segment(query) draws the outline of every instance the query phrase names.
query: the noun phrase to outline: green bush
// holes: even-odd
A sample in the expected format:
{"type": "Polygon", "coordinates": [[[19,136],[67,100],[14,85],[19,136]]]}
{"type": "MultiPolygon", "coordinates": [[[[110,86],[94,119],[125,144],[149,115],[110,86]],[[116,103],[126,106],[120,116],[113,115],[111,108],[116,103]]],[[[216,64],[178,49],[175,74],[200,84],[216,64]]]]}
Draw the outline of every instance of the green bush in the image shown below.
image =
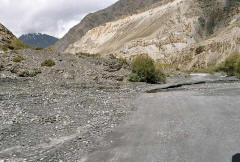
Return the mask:
{"type": "Polygon", "coordinates": [[[231,54],[229,54],[231,55],[227,57],[224,62],[217,67],[217,71],[222,71],[226,73],[228,74],[226,75],[232,76],[236,76],[240,77],[240,54],[239,52],[235,52],[231,54]]]}
{"type": "Polygon", "coordinates": [[[25,59],[21,56],[18,56],[14,57],[12,61],[15,62],[20,62],[24,60],[25,59]]]}
{"type": "Polygon", "coordinates": [[[165,82],[166,78],[165,74],[160,70],[156,68],[154,60],[152,59],[148,56],[144,56],[140,55],[142,56],[138,56],[133,60],[132,65],[132,72],[129,76],[129,81],[136,82],[143,82],[152,83],[165,82]]]}
{"type": "Polygon", "coordinates": [[[140,82],[140,78],[136,73],[132,73],[128,76],[128,80],[132,82],[140,82]]]}
{"type": "Polygon", "coordinates": [[[41,66],[51,67],[55,65],[55,62],[54,61],[50,59],[46,59],[45,61],[41,63],[41,66]]]}

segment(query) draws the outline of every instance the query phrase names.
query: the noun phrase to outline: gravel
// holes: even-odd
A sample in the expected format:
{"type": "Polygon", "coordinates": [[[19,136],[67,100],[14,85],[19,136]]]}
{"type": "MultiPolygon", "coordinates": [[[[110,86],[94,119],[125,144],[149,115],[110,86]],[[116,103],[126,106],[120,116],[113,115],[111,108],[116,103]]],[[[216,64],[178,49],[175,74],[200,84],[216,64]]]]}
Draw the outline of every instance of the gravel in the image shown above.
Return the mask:
{"type": "Polygon", "coordinates": [[[133,99],[149,85],[141,83],[137,84],[128,83],[125,79],[129,72],[129,66],[124,62],[113,57],[94,58],[83,56],[78,56],[67,54],[60,54],[46,50],[37,51],[29,50],[15,52],[7,52],[0,55],[0,157],[0,161],[54,161],[58,162],[63,161],[77,161],[83,158],[83,155],[110,144],[101,140],[118,125],[127,119],[131,113],[135,111],[133,99]],[[41,63],[46,59],[52,59],[57,64],[52,67],[41,67],[41,63]],[[24,59],[22,62],[16,63],[11,60],[20,54],[24,59]]]}

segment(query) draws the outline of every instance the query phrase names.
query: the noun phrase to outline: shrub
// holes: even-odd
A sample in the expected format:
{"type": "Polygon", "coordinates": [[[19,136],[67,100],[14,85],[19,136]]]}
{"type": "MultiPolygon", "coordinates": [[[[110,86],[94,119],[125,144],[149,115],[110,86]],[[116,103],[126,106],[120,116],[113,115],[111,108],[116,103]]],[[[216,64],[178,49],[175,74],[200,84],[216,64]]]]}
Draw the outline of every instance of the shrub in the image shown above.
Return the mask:
{"type": "Polygon", "coordinates": [[[18,56],[14,57],[12,61],[15,62],[20,62],[24,60],[25,59],[21,56],[18,56]]]}
{"type": "Polygon", "coordinates": [[[146,56],[140,55],[142,56],[138,56],[133,60],[132,65],[132,72],[129,76],[129,81],[138,82],[156,83],[161,82],[165,82],[166,77],[165,76],[165,75],[161,70],[157,69],[156,68],[154,60],[149,57],[150,56],[146,56]]]}
{"type": "Polygon", "coordinates": [[[127,59],[122,57],[119,57],[121,58],[117,58],[125,64],[129,65],[129,63],[127,59]]]}
{"type": "Polygon", "coordinates": [[[30,47],[26,45],[21,41],[17,39],[12,41],[11,42],[9,45],[9,49],[15,50],[19,50],[28,48],[30,47]]]}
{"type": "Polygon", "coordinates": [[[32,47],[32,49],[37,50],[43,50],[43,48],[41,47],[32,47]]]}
{"type": "Polygon", "coordinates": [[[140,82],[140,78],[136,73],[132,73],[128,76],[128,80],[132,82],[140,82]]]}
{"type": "Polygon", "coordinates": [[[48,51],[52,53],[55,52],[54,48],[53,47],[49,47],[45,49],[49,50],[48,51]]]}
{"type": "Polygon", "coordinates": [[[14,40],[13,40],[10,42],[3,45],[2,46],[1,48],[5,51],[10,50],[19,50],[23,49],[30,48],[30,47],[26,45],[21,41],[17,39],[16,39],[14,40]]]}
{"type": "Polygon", "coordinates": [[[240,77],[240,54],[239,52],[235,52],[231,54],[229,54],[231,55],[227,57],[224,62],[217,67],[217,71],[222,71],[227,73],[227,75],[231,76],[235,76],[233,75],[240,77]]]}
{"type": "Polygon", "coordinates": [[[41,63],[41,66],[51,67],[55,65],[55,62],[54,61],[50,59],[46,59],[45,61],[41,63]]]}
{"type": "Polygon", "coordinates": [[[44,48],[38,47],[29,46],[25,44],[20,40],[16,39],[14,40],[13,40],[10,42],[3,44],[5,45],[0,46],[0,49],[4,50],[2,51],[13,50],[17,50],[28,49],[37,50],[41,50],[44,48]]]}

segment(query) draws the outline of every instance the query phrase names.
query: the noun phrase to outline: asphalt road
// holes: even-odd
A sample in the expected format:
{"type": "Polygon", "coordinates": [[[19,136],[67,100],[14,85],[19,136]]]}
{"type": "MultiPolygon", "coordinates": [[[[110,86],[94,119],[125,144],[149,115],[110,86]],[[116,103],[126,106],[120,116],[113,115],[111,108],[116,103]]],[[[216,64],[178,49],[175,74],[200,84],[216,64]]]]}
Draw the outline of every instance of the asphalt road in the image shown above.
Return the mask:
{"type": "Polygon", "coordinates": [[[112,143],[109,146],[96,151],[89,154],[82,159],[82,162],[231,162],[233,155],[240,152],[240,83],[213,83],[188,86],[184,86],[178,89],[167,90],[156,93],[144,94],[134,102],[138,108],[131,118],[107,136],[105,140],[112,143]]]}

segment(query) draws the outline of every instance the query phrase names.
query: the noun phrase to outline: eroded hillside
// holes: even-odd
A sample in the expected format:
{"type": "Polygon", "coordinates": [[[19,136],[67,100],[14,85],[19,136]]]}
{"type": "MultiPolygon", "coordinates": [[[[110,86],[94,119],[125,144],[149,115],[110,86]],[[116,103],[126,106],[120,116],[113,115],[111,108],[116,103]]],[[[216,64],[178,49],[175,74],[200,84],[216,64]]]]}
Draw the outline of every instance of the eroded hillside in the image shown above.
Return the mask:
{"type": "Polygon", "coordinates": [[[62,52],[63,51],[71,44],[77,41],[86,34],[89,30],[93,29],[93,28],[116,19],[122,16],[123,16],[135,13],[138,10],[152,5],[152,4],[163,0],[120,0],[108,8],[107,8],[88,15],[77,25],[72,28],[65,36],[54,45],[55,49],[62,52]]]}
{"type": "Polygon", "coordinates": [[[173,1],[165,0],[149,9],[139,13],[114,21],[104,24],[89,31],[78,41],[70,45],[65,51],[69,53],[87,53],[94,54],[98,53],[103,54],[108,54],[112,53],[118,57],[131,58],[137,55],[146,53],[155,59],[167,64],[173,64],[180,67],[189,69],[195,67],[200,68],[215,64],[220,62],[231,52],[239,49],[240,27],[240,3],[236,0],[209,0],[171,0],[173,1]]]}

